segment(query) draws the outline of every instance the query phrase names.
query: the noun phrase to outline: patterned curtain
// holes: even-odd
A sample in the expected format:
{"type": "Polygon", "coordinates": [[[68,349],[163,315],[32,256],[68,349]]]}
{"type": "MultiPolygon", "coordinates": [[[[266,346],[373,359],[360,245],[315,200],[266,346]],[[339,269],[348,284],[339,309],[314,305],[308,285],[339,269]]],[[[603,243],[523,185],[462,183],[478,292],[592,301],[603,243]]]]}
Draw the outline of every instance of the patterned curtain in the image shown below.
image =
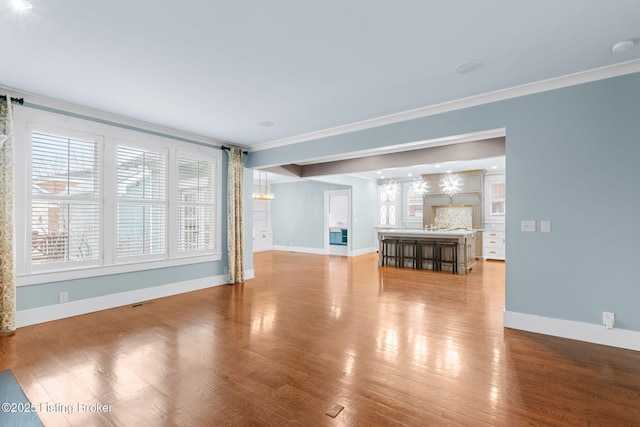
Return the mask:
{"type": "Polygon", "coordinates": [[[0,335],[11,335],[15,333],[16,298],[15,293],[13,247],[14,242],[13,233],[14,197],[13,187],[14,183],[12,117],[12,108],[10,96],[0,97],[0,135],[8,136],[0,150],[0,335]]]}
{"type": "Polygon", "coordinates": [[[244,282],[244,256],[243,249],[244,245],[243,228],[243,154],[242,149],[231,147],[229,151],[228,160],[228,187],[227,191],[228,209],[228,263],[229,283],[234,284],[244,282]]]}

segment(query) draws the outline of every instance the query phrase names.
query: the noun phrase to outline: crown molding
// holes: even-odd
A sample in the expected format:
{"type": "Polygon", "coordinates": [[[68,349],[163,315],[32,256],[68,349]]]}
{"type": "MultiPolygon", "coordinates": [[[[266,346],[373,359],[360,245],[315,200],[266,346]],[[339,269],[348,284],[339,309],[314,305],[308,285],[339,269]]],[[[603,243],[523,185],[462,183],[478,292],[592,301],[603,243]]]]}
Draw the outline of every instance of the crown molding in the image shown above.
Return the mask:
{"type": "Polygon", "coordinates": [[[275,148],[312,140],[343,134],[396,123],[490,103],[542,92],[558,89],[633,73],[640,72],[640,59],[598,68],[513,87],[483,94],[419,108],[361,121],[313,132],[267,142],[250,147],[249,151],[253,152],[275,148]]]}
{"type": "MultiPolygon", "coordinates": [[[[59,114],[73,116],[80,119],[89,120],[131,129],[180,139],[186,142],[196,143],[212,147],[221,147],[221,145],[232,145],[228,142],[164,126],[94,109],[47,97],[27,92],[20,91],[2,86],[0,86],[0,93],[16,98],[24,98],[24,104],[19,108],[32,108],[59,114]]],[[[246,146],[241,148],[246,150],[246,146]]]]}

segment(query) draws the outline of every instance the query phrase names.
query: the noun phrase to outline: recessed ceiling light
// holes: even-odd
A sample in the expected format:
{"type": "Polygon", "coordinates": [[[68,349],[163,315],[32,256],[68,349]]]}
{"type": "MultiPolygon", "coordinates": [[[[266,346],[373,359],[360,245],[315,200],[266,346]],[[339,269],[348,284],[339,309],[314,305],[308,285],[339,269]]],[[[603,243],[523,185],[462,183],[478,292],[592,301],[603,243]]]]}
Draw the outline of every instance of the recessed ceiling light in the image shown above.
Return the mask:
{"type": "Polygon", "coordinates": [[[377,175],[378,173],[379,175],[383,173],[381,171],[377,171],[377,175]]]}
{"type": "Polygon", "coordinates": [[[12,0],[12,4],[13,8],[19,11],[24,11],[32,9],[32,5],[29,1],[25,0],[12,0]]]}
{"type": "Polygon", "coordinates": [[[461,63],[455,67],[455,71],[460,74],[464,74],[472,72],[477,70],[483,66],[483,63],[480,61],[471,61],[469,62],[461,63]]]}
{"type": "Polygon", "coordinates": [[[435,165],[436,168],[440,168],[442,166],[438,164],[435,165]]]}
{"type": "Polygon", "coordinates": [[[408,173],[408,176],[411,177],[412,175],[412,173],[408,173]]]}
{"type": "Polygon", "coordinates": [[[274,123],[269,121],[263,121],[259,123],[260,126],[265,127],[270,127],[274,125],[274,123]]]}
{"type": "Polygon", "coordinates": [[[629,50],[635,46],[635,41],[633,40],[625,40],[614,44],[611,49],[614,53],[623,52],[629,50]]]}

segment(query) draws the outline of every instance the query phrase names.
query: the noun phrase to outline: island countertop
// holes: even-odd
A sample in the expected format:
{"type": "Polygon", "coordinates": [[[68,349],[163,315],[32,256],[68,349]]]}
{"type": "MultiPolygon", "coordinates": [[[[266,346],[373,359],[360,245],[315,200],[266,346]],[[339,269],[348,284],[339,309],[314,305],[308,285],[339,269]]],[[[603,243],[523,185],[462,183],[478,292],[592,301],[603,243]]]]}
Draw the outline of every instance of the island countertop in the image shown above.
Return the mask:
{"type": "Polygon", "coordinates": [[[476,230],[458,229],[439,229],[433,230],[417,228],[397,228],[375,227],[375,230],[379,244],[379,266],[383,266],[383,240],[390,237],[413,238],[417,240],[422,240],[432,239],[435,241],[454,241],[458,243],[458,264],[457,269],[459,274],[467,274],[475,265],[475,240],[476,230]]]}
{"type": "Polygon", "coordinates": [[[375,230],[378,235],[396,235],[411,236],[448,237],[465,237],[474,235],[476,232],[475,230],[459,229],[439,229],[433,230],[417,228],[396,228],[376,227],[375,230]]]}

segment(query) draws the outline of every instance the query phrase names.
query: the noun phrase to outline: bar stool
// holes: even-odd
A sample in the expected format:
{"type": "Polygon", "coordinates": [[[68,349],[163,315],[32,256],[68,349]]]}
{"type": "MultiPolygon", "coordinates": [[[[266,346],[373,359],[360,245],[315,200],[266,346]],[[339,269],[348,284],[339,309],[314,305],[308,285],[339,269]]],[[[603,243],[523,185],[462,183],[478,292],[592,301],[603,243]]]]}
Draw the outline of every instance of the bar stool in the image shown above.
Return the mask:
{"type": "Polygon", "coordinates": [[[439,272],[442,268],[442,264],[452,264],[452,273],[455,274],[458,272],[458,242],[436,242],[437,259],[438,269],[439,272]],[[451,258],[443,258],[442,248],[450,248],[451,258]]]}
{"type": "Polygon", "coordinates": [[[397,245],[398,249],[400,266],[404,268],[406,259],[412,261],[412,268],[415,269],[417,268],[417,244],[416,240],[411,240],[399,239],[397,245]]]}
{"type": "Polygon", "coordinates": [[[398,262],[400,258],[398,251],[398,239],[384,238],[382,241],[382,265],[389,265],[389,261],[393,260],[395,266],[398,267],[398,262]]]}
{"type": "Polygon", "coordinates": [[[436,241],[417,241],[418,249],[418,257],[417,263],[418,269],[423,269],[424,261],[431,261],[432,271],[438,271],[438,260],[436,246],[436,241]]]}

